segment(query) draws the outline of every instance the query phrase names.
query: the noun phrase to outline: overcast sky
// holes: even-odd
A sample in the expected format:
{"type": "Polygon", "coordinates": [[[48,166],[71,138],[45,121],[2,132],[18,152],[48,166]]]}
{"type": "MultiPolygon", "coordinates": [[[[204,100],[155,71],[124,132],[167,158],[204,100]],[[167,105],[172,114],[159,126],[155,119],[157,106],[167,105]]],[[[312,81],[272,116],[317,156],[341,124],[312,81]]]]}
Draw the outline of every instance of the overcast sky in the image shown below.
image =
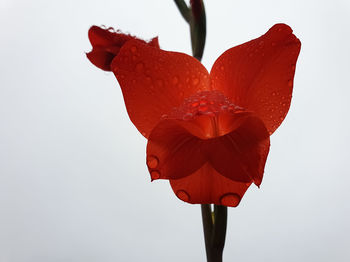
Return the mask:
{"type": "MultiPolygon", "coordinates": [[[[86,33],[92,24],[111,26],[147,39],[158,35],[162,49],[190,53],[189,29],[171,0],[97,0],[93,1],[81,0],[0,0],[0,162],[0,262],[47,262],[184,261],[206,261],[200,211],[200,206],[187,204],[176,198],[167,181],[151,182],[145,163],[146,140],[140,135],[128,118],[119,86],[113,74],[104,72],[91,65],[83,53],[91,50],[86,33]]],[[[229,209],[227,238],[223,261],[254,262],[258,261],[281,262],[309,261],[326,262],[350,262],[350,189],[349,153],[350,49],[350,2],[346,0],[325,1],[321,0],[207,0],[207,40],[203,61],[208,70],[220,54],[227,49],[262,35],[275,23],[284,22],[291,26],[303,45],[296,69],[295,84],[291,108],[284,122],[271,138],[271,148],[261,189],[252,186],[245,195],[239,207],[229,209]]]]}

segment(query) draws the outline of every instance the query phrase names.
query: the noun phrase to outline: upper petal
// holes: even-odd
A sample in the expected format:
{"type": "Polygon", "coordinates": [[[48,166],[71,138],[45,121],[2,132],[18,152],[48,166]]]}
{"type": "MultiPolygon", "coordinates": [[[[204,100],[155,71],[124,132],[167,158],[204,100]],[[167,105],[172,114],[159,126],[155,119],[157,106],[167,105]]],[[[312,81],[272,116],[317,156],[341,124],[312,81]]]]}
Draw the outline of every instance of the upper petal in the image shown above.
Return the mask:
{"type": "Polygon", "coordinates": [[[263,120],[271,135],[281,123],[285,117],[289,109],[292,94],[294,73],[297,59],[299,54],[301,43],[292,33],[292,29],[288,26],[284,24],[275,24],[267,33],[260,37],[244,44],[230,49],[225,52],[216,60],[210,73],[212,81],[212,86],[214,90],[221,90],[224,94],[230,98],[233,103],[253,111],[263,120]]]}
{"type": "Polygon", "coordinates": [[[164,51],[159,49],[148,46],[137,40],[129,40],[121,49],[118,55],[113,61],[111,67],[119,83],[122,90],[126,106],[130,119],[141,133],[147,138],[151,131],[159,121],[162,115],[169,114],[172,109],[181,105],[185,97],[188,97],[197,91],[210,89],[210,84],[207,70],[203,67],[201,63],[192,57],[182,53],[164,51]]]}

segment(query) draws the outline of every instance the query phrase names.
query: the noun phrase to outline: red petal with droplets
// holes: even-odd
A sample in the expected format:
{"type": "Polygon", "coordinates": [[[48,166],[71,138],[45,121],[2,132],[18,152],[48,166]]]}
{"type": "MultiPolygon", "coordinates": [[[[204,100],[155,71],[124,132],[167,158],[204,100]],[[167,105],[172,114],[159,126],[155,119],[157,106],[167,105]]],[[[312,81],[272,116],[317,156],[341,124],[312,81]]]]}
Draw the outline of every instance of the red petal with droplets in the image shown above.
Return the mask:
{"type": "Polygon", "coordinates": [[[147,164],[152,180],[159,179],[180,178],[188,175],[199,169],[206,161],[206,157],[201,153],[202,149],[203,141],[190,133],[181,125],[181,121],[175,120],[163,120],[153,130],[148,140],[147,151],[147,164]]]}
{"type": "Polygon", "coordinates": [[[236,207],[240,203],[241,199],[250,185],[252,183],[245,183],[233,181],[221,175],[213,168],[208,164],[205,165],[192,174],[182,179],[170,180],[171,187],[178,198],[186,202],[194,204],[212,204],[236,207]]]}
{"type": "Polygon", "coordinates": [[[255,112],[264,122],[271,135],[281,123],[285,117],[289,109],[292,94],[295,65],[299,54],[301,43],[292,33],[292,29],[288,26],[284,24],[276,24],[264,35],[254,40],[228,50],[221,55],[214,64],[210,74],[212,79],[212,85],[213,89],[219,90],[229,97],[233,103],[255,112]]]}
{"type": "Polygon", "coordinates": [[[126,106],[130,119],[141,133],[147,138],[151,131],[160,120],[161,116],[165,114],[169,114],[174,107],[179,107],[185,98],[200,90],[208,90],[210,86],[209,81],[208,73],[201,63],[192,57],[182,53],[173,52],[169,52],[154,48],[135,40],[129,40],[121,49],[118,55],[113,61],[111,66],[113,71],[116,76],[122,90],[126,106]]]}

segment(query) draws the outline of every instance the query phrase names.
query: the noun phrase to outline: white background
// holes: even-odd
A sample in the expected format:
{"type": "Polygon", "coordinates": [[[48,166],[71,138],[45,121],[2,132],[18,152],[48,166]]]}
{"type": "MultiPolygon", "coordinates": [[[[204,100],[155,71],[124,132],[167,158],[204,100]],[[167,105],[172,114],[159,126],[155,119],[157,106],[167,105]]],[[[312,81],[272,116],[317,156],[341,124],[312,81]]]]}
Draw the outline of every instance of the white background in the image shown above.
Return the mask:
{"type": "MultiPolygon", "coordinates": [[[[187,261],[206,261],[199,205],[186,204],[175,197],[167,181],[151,182],[145,164],[145,140],[128,119],[118,83],[112,73],[106,73],[94,67],[84,56],[91,49],[87,36],[88,29],[92,24],[112,26],[145,39],[158,35],[163,49],[190,53],[189,29],[171,0],[126,1],[116,0],[77,1],[59,0],[0,0],[0,262],[44,262],[187,261]]],[[[271,138],[271,148],[261,189],[251,186],[239,207],[229,209],[227,240],[224,253],[224,261],[251,262],[255,261],[284,262],[306,261],[329,262],[350,262],[350,213],[349,140],[350,6],[348,0],[254,0],[206,0],[208,31],[203,63],[209,70],[216,58],[226,49],[262,35],[275,23],[282,22],[289,24],[303,44],[297,67],[292,104],[289,114],[282,125],[271,138]]]]}

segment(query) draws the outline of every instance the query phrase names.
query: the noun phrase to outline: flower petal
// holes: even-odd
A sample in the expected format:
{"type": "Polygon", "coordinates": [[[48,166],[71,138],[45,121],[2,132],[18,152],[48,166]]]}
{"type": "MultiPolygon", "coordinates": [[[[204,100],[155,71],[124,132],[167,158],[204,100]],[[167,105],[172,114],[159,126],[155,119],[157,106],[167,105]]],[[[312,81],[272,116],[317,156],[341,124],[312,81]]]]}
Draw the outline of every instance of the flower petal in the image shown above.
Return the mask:
{"type": "Polygon", "coordinates": [[[110,65],[115,56],[116,55],[112,53],[100,48],[94,48],[92,51],[86,54],[91,63],[95,65],[97,67],[103,70],[107,71],[111,71],[110,65]]]}
{"type": "Polygon", "coordinates": [[[112,70],[116,76],[122,90],[126,106],[130,119],[141,133],[147,138],[151,131],[159,121],[162,115],[169,114],[173,107],[177,107],[182,103],[185,98],[200,90],[208,90],[210,87],[208,73],[201,63],[192,57],[182,53],[164,51],[159,49],[148,46],[137,40],[129,40],[121,49],[118,55],[113,61],[111,66],[112,70]]]}
{"type": "Polygon", "coordinates": [[[180,178],[188,175],[199,169],[206,161],[206,157],[202,153],[203,140],[193,135],[181,125],[181,121],[175,120],[163,120],[153,130],[149,138],[147,146],[147,164],[152,180],[159,179],[180,178]]]}
{"type": "Polygon", "coordinates": [[[258,187],[261,183],[263,176],[265,164],[269,150],[270,142],[268,133],[264,124],[259,118],[255,117],[250,113],[237,113],[235,117],[222,114],[218,121],[232,122],[232,124],[225,123],[225,124],[219,122],[219,126],[235,126],[230,133],[212,140],[212,142],[208,148],[211,165],[222,175],[232,180],[244,182],[249,182],[253,181],[258,187]]]}
{"type": "Polygon", "coordinates": [[[264,122],[271,135],[281,123],[285,117],[289,109],[292,94],[295,65],[299,54],[301,43],[292,33],[292,29],[288,26],[284,24],[276,24],[264,35],[254,40],[228,50],[219,57],[214,64],[210,74],[212,81],[212,86],[214,90],[219,90],[229,97],[233,103],[255,112],[264,122]]]}
{"type": "Polygon", "coordinates": [[[236,207],[240,203],[241,199],[250,185],[252,183],[245,183],[233,181],[221,175],[209,164],[205,164],[204,166],[192,174],[181,179],[170,180],[171,187],[178,198],[186,202],[194,204],[212,204],[236,207]]]}

